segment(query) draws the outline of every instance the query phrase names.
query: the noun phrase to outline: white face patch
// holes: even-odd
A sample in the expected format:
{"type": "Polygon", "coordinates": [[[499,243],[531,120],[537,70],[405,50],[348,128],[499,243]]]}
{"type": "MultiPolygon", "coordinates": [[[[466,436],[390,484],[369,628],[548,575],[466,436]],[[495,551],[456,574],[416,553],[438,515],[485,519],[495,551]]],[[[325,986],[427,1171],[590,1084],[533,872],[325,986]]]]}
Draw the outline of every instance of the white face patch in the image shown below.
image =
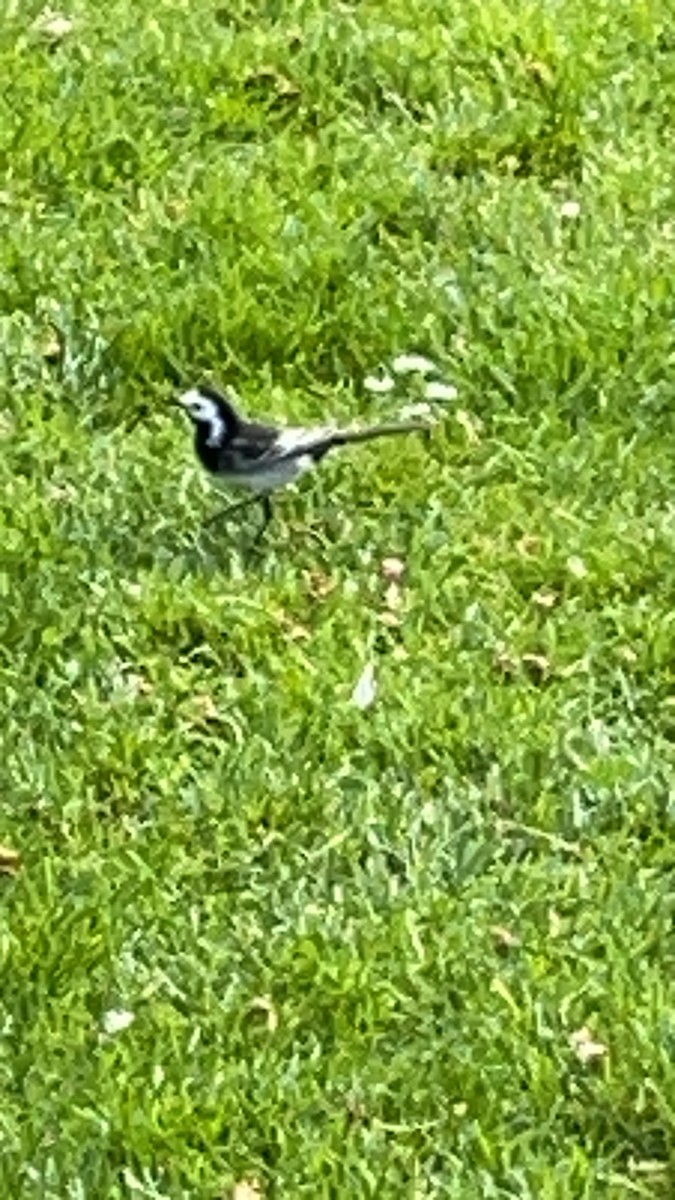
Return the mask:
{"type": "Polygon", "coordinates": [[[186,410],[191,418],[195,423],[204,424],[209,427],[208,445],[216,447],[220,445],[225,438],[227,428],[216,403],[211,399],[205,396],[197,389],[190,389],[179,398],[179,402],[186,410]]]}

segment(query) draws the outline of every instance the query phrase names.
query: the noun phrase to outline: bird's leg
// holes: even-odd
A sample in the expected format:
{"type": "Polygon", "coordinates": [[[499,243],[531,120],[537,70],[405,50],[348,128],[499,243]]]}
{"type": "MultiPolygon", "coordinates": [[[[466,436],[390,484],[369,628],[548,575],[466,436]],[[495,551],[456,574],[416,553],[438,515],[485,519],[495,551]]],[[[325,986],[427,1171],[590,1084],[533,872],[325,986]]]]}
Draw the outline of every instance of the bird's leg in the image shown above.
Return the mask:
{"type": "Polygon", "coordinates": [[[272,518],[273,512],[271,500],[268,494],[264,494],[257,498],[261,501],[263,512],[263,520],[259,530],[254,541],[255,545],[259,542],[267,528],[272,518]]]}
{"type": "Polygon", "coordinates": [[[258,498],[253,495],[233,504],[229,505],[225,509],[220,509],[205,522],[205,528],[209,527],[222,519],[226,518],[233,514],[250,505],[258,498]]]}

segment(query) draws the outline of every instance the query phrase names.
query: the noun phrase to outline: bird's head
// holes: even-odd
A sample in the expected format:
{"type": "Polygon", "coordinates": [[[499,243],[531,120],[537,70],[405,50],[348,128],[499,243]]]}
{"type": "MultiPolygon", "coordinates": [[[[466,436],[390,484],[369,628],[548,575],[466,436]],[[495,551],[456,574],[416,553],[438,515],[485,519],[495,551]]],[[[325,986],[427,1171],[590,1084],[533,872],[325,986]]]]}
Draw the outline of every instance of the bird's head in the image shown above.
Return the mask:
{"type": "Polygon", "coordinates": [[[213,448],[221,446],[235,435],[239,426],[239,420],[234,408],[226,395],[207,385],[200,385],[188,390],[179,397],[178,403],[187,413],[197,429],[197,435],[203,437],[205,444],[213,448]]]}

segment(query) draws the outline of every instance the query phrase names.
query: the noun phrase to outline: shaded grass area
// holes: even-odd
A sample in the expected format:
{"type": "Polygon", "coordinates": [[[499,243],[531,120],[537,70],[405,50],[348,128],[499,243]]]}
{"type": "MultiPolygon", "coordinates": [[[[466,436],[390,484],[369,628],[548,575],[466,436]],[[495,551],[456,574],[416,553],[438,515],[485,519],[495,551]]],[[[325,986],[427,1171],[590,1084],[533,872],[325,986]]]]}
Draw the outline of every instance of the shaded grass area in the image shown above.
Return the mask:
{"type": "Polygon", "coordinates": [[[667,4],[581,6],[386,4],[109,4],[104,11],[82,0],[57,31],[36,5],[10,5],[0,33],[0,350],[1,840],[22,852],[22,870],[0,881],[0,1181],[7,1196],[46,1197],[228,1197],[243,1180],[267,1197],[670,1197],[673,1189],[673,440],[673,43],[667,4]],[[213,506],[193,463],[188,432],[166,403],[176,386],[210,372],[238,387],[253,411],[297,421],[390,417],[400,399],[367,394],[362,377],[402,350],[428,353],[460,391],[430,439],[347,452],[283,501],[263,553],[252,553],[250,523],[204,529],[213,506]],[[367,661],[379,684],[375,705],[360,712],[350,696],[367,661]],[[406,568],[394,600],[381,563],[394,554],[406,568]],[[128,1029],[106,1034],[110,1012],[134,1014],[128,1029]]]}

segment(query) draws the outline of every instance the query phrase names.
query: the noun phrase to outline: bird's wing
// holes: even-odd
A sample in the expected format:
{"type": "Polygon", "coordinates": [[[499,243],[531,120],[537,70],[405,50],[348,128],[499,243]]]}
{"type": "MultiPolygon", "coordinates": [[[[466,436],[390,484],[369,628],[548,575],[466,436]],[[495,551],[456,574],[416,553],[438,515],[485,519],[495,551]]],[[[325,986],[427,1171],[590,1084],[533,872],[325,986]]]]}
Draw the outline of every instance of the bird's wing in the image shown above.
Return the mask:
{"type": "Polygon", "coordinates": [[[327,426],[325,427],[291,427],[280,430],[274,444],[270,449],[270,453],[280,458],[295,458],[305,454],[312,455],[313,451],[325,450],[338,430],[336,426],[327,426]]]}
{"type": "Polygon", "coordinates": [[[240,432],[228,441],[219,453],[219,470],[234,475],[246,475],[267,470],[277,464],[294,462],[306,455],[311,457],[325,452],[334,433],[334,429],[308,428],[281,428],[248,422],[240,427],[240,432]]]}
{"type": "Polygon", "coordinates": [[[221,451],[219,457],[219,469],[232,475],[248,475],[259,472],[264,473],[275,466],[284,463],[291,464],[306,456],[311,459],[320,457],[331,447],[336,431],[335,427],[292,427],[283,429],[251,422],[241,424],[239,434],[228,441],[221,451]]]}

